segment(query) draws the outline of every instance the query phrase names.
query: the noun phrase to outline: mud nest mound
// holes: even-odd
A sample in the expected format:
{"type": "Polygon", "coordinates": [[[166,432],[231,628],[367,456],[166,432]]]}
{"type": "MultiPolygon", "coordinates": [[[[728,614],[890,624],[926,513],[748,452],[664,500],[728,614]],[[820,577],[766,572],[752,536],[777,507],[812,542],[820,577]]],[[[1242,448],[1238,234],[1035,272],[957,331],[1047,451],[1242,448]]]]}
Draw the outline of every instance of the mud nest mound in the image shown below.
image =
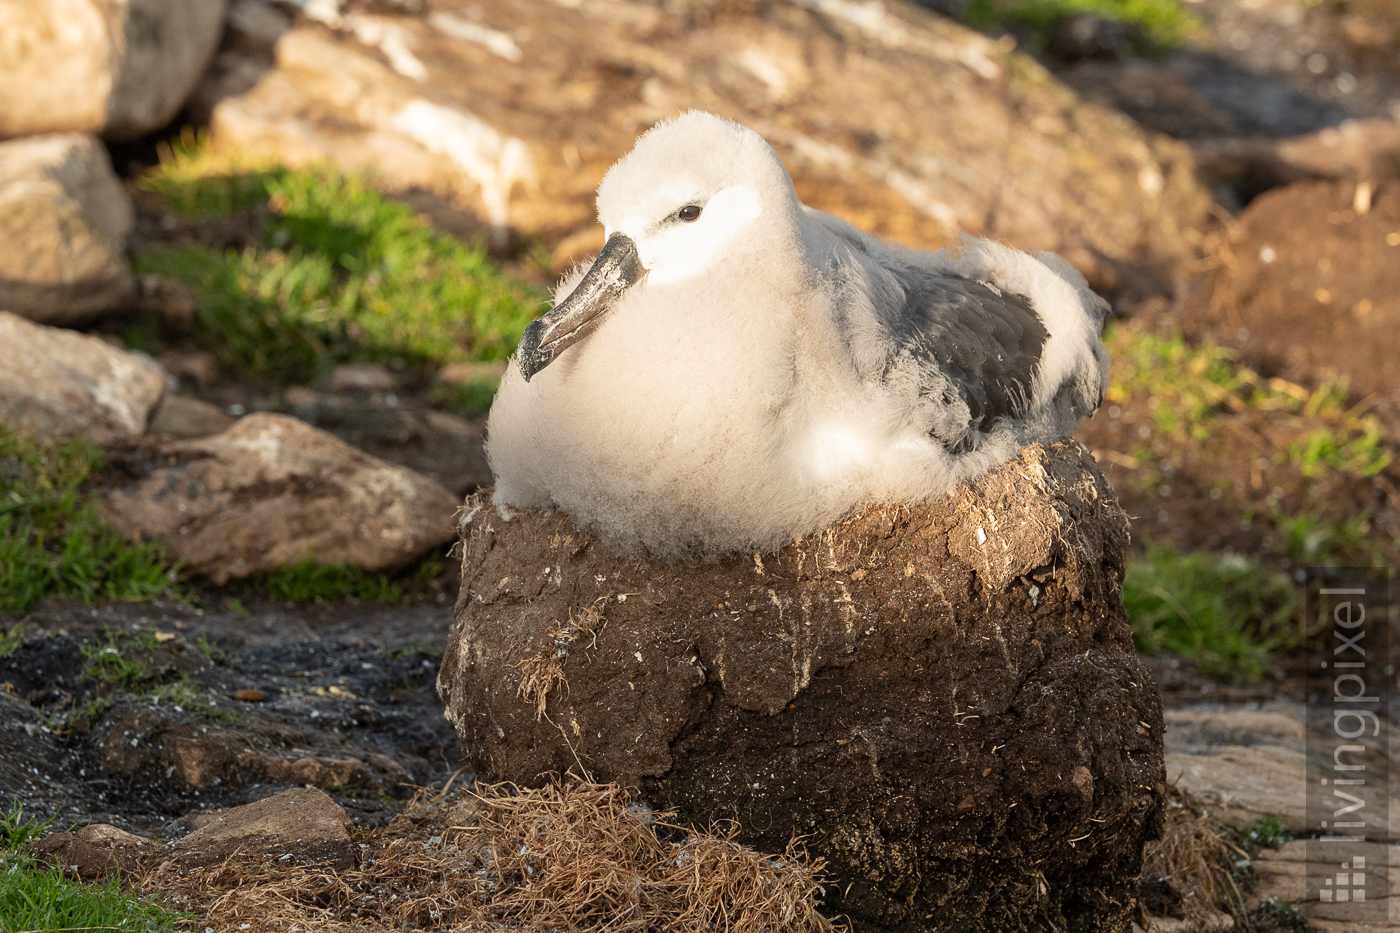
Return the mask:
{"type": "Polygon", "coordinates": [[[690,824],[730,818],[740,826],[738,841],[764,851],[783,851],[795,835],[828,867],[827,913],[848,915],[860,930],[1126,930],[1146,842],[1161,832],[1164,786],[1161,701],[1152,678],[1136,657],[1119,595],[1128,525],[1102,475],[1081,445],[1026,448],[1018,459],[945,500],[919,507],[875,506],[774,553],[678,566],[615,553],[560,513],[496,510],[485,492],[469,501],[462,525],[463,582],[438,685],[467,756],[480,777],[539,786],[547,773],[571,770],[637,789],[646,801],[690,824]]]}

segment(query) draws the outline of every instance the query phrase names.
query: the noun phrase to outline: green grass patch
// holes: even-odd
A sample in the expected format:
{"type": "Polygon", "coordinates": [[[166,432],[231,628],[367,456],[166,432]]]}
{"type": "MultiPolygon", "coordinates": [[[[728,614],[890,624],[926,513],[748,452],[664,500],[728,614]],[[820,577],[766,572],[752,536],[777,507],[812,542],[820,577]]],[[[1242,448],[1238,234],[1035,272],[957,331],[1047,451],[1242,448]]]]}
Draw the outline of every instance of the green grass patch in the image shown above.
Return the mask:
{"type": "Polygon", "coordinates": [[[1293,619],[1297,604],[1296,589],[1287,576],[1233,554],[1185,553],[1161,546],[1149,548],[1146,555],[1130,560],[1123,587],[1123,597],[1138,650],[1150,654],[1166,651],[1194,660],[1206,675],[1230,682],[1255,681],[1262,678],[1274,653],[1299,643],[1293,619]]]}
{"type": "Polygon", "coordinates": [[[25,631],[24,626],[21,622],[0,633],[0,660],[9,657],[23,644],[25,631]]]}
{"type": "Polygon", "coordinates": [[[1379,427],[1373,423],[1362,427],[1358,432],[1348,432],[1325,428],[1310,433],[1290,446],[1286,454],[1287,460],[1297,466],[1304,477],[1316,477],[1331,471],[1339,471],[1368,479],[1380,473],[1391,461],[1391,454],[1383,448],[1379,427]]]}
{"type": "Polygon", "coordinates": [[[1291,837],[1284,824],[1281,814],[1272,814],[1259,818],[1244,831],[1244,838],[1255,846],[1278,847],[1289,841],[1291,837]]]}
{"type": "MultiPolygon", "coordinates": [[[[169,675],[153,669],[147,661],[128,656],[133,652],[150,654],[163,649],[150,630],[127,638],[109,630],[103,640],[81,645],[79,649],[87,664],[85,675],[155,704],[172,706],[206,720],[228,722],[242,722],[242,716],[220,705],[209,692],[202,690],[186,671],[173,680],[167,679],[169,675]]],[[[84,703],[73,702],[66,714],[66,725],[60,722],[54,731],[69,731],[85,719],[89,726],[97,721],[110,705],[110,699],[85,698],[84,703]]],[[[215,648],[202,634],[196,648],[213,661],[215,648]]]]}
{"type": "Polygon", "coordinates": [[[182,674],[178,680],[160,685],[145,695],[155,705],[167,705],[205,720],[235,724],[243,722],[244,716],[219,704],[208,691],[201,690],[188,674],[182,674]]]}
{"type": "Polygon", "coordinates": [[[16,796],[8,813],[0,814],[0,852],[12,852],[43,836],[56,817],[44,822],[25,817],[22,803],[16,796]]]}
{"type": "MultiPolygon", "coordinates": [[[[419,562],[416,567],[395,575],[374,572],[344,564],[322,565],[309,558],[291,566],[250,576],[241,584],[250,592],[256,592],[272,600],[299,603],[313,602],[321,603],[345,599],[355,599],[367,602],[403,603],[428,598],[433,594],[431,583],[440,577],[446,565],[442,560],[427,558],[419,562]]],[[[238,611],[241,606],[230,606],[238,611]]]]}
{"type": "Polygon", "coordinates": [[[1365,557],[1374,563],[1382,561],[1381,555],[1368,553],[1367,533],[1369,529],[1369,519],[1365,515],[1337,521],[1310,513],[1290,516],[1276,513],[1273,518],[1275,527],[1273,544],[1297,564],[1340,564],[1357,561],[1365,557]]]}
{"type": "Polygon", "coordinates": [[[1188,41],[1203,39],[1208,35],[1208,29],[1200,18],[1188,11],[1180,0],[972,0],[967,13],[967,21],[979,28],[1020,22],[1031,27],[1037,44],[1043,50],[1048,44],[1050,35],[1059,23],[1072,16],[1083,15],[1127,23],[1137,27],[1146,42],[1146,51],[1174,48],[1188,41]]]}
{"type": "Polygon", "coordinates": [[[1107,395],[1108,401],[1126,403],[1135,393],[1146,393],[1151,400],[1153,424],[1160,434],[1184,440],[1205,441],[1212,435],[1219,412],[1247,405],[1262,383],[1254,373],[1239,364],[1233,351],[1209,342],[1195,347],[1178,332],[1165,337],[1128,327],[1111,326],[1104,339],[1114,365],[1112,383],[1107,395]]]}
{"type": "Polygon", "coordinates": [[[26,857],[11,855],[0,857],[0,933],[43,933],[47,931],[141,931],[145,933],[174,930],[185,918],[135,894],[123,892],[116,877],[98,885],[71,881],[57,868],[41,865],[26,857]]]}
{"type": "Polygon", "coordinates": [[[343,564],[321,565],[311,560],[304,560],[298,564],[257,576],[250,581],[250,586],[263,591],[273,600],[297,602],[322,602],[354,597],[363,601],[400,602],[405,599],[405,588],[387,576],[343,564]]]}
{"type": "Polygon", "coordinates": [[[88,694],[80,699],[74,696],[66,706],[42,708],[40,713],[44,726],[54,734],[63,737],[74,733],[82,735],[90,732],[112,706],[114,701],[111,697],[99,697],[88,694]]]}
{"type": "Polygon", "coordinates": [[[525,326],[545,308],[545,294],[503,275],[482,250],[438,233],[409,207],[380,196],[363,177],[347,177],[326,166],[307,169],[241,168],[216,160],[198,140],[189,138],[166,154],[160,166],[140,181],[144,188],[162,195],[171,209],[202,219],[243,213],[256,230],[257,244],[241,250],[218,251],[193,243],[138,255],[136,270],[174,276],[193,288],[199,300],[194,337],[233,372],[281,384],[310,381],[340,362],[371,361],[398,367],[427,367],[507,359],[525,326]]]}
{"type": "Polygon", "coordinates": [[[133,544],[103,525],[84,485],[101,463],[100,449],[84,441],[42,439],[23,434],[0,420],[0,611],[22,611],[44,596],[57,595],[84,599],[144,599],[173,594],[174,571],[163,549],[156,543],[133,544]]]}
{"type": "Polygon", "coordinates": [[[1126,404],[1136,393],[1148,398],[1155,431],[1179,445],[1208,441],[1220,426],[1222,414],[1255,411],[1275,411],[1298,416],[1323,425],[1299,437],[1276,457],[1278,463],[1292,463],[1306,479],[1316,479],[1335,471],[1366,479],[1379,474],[1392,461],[1377,420],[1345,406],[1348,387],[1345,380],[1329,380],[1313,391],[1276,379],[1266,379],[1239,361],[1236,352],[1208,340],[1193,345],[1179,332],[1164,336],[1124,326],[1112,326],[1104,339],[1114,364],[1113,382],[1106,397],[1109,402],[1126,404]]]}
{"type": "Polygon", "coordinates": [[[136,895],[123,892],[116,877],[103,884],[86,884],[70,880],[57,868],[39,864],[19,851],[26,845],[41,837],[54,820],[42,822],[24,816],[22,804],[16,798],[8,814],[0,814],[0,933],[41,933],[45,931],[128,930],[150,933],[172,930],[185,918],[136,895]]]}
{"type": "Polygon", "coordinates": [[[88,664],[84,672],[87,676],[129,692],[135,692],[152,676],[150,666],[143,661],[127,659],[120,650],[116,636],[109,632],[104,643],[87,643],[80,646],[80,652],[88,664]]]}

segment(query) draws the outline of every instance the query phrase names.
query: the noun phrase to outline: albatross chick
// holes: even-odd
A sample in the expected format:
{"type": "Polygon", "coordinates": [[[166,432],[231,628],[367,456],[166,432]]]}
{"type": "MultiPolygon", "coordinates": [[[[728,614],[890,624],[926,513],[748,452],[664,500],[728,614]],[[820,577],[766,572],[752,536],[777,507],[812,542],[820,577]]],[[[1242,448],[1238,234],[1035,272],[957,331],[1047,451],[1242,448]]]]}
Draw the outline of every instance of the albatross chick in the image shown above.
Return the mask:
{"type": "Polygon", "coordinates": [[[777,154],[757,133],[713,115],[692,112],[649,130],[601,182],[596,200],[607,243],[591,267],[567,278],[556,293],[557,305],[526,330],[489,413],[487,455],[496,479],[495,504],[561,510],[620,549],[673,557],[775,549],[872,502],[920,502],[939,497],[1010,459],[1024,444],[1062,439],[1097,408],[1107,383],[1108,363],[1099,336],[1106,305],[1065,261],[1049,253],[1031,255],[985,240],[966,237],[958,248],[929,253],[892,246],[800,201],[777,154]]]}

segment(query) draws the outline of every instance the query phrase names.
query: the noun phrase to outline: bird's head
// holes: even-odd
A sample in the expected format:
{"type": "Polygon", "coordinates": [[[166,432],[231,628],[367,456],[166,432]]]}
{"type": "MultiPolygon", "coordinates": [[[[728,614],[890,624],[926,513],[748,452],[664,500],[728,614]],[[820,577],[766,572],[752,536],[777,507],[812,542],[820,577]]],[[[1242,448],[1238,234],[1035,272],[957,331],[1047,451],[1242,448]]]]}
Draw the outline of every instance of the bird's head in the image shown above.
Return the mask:
{"type": "Polygon", "coordinates": [[[691,112],[653,128],[639,139],[633,150],[609,170],[598,190],[597,206],[607,237],[604,249],[569,296],[527,328],[520,341],[516,362],[527,381],[567,349],[593,332],[623,293],[642,284],[665,285],[701,276],[723,261],[753,260],[795,237],[800,207],[790,179],[775,152],[758,134],[733,122],[705,113],[691,112]]]}

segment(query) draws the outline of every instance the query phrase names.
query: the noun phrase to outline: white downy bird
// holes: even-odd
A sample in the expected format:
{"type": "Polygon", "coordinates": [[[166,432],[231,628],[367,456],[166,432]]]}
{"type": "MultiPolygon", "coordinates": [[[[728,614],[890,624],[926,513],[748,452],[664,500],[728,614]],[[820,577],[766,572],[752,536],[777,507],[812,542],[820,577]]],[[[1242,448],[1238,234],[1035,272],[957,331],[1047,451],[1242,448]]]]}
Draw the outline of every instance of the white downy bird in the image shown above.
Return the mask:
{"type": "Polygon", "coordinates": [[[607,243],[591,267],[561,282],[555,308],[530,325],[503,379],[489,416],[487,454],[496,479],[496,505],[561,509],[619,550],[673,557],[775,549],[872,502],[927,502],[1005,462],[1027,443],[1065,438],[1097,408],[1107,384],[1108,361],[1099,337],[1106,305],[1065,261],[1052,254],[1029,255],[989,241],[966,237],[958,248],[925,254],[889,245],[822,211],[802,206],[777,154],[757,133],[714,115],[692,112],[650,129],[601,182],[596,200],[607,243]]]}

